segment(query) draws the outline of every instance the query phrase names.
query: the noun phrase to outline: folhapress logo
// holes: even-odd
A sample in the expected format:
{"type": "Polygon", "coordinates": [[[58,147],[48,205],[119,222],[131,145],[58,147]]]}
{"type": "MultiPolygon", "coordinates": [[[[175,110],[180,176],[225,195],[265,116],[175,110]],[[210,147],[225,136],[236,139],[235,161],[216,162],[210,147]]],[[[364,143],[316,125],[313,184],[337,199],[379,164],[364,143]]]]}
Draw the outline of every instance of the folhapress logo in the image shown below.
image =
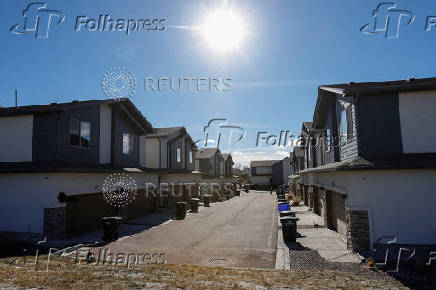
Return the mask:
{"type": "Polygon", "coordinates": [[[36,39],[44,38],[48,38],[48,36],[53,17],[56,19],[54,26],[58,26],[65,20],[65,16],[62,12],[57,10],[47,9],[47,4],[43,2],[31,2],[23,11],[23,23],[19,23],[14,25],[10,28],[10,32],[21,35],[26,34],[33,33],[36,39]]]}
{"type": "Polygon", "coordinates": [[[387,38],[399,38],[399,31],[401,26],[406,26],[410,24],[415,20],[415,16],[413,12],[406,10],[397,9],[397,4],[393,2],[384,2],[379,4],[375,10],[373,10],[373,18],[371,22],[361,27],[360,31],[365,34],[383,34],[387,38]]]}

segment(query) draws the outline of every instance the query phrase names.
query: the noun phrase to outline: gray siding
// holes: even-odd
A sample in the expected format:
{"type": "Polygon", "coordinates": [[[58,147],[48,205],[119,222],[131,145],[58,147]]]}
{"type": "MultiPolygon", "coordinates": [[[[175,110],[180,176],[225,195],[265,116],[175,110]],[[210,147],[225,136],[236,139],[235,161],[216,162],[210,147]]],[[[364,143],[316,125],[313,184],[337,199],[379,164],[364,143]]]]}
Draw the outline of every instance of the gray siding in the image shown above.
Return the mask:
{"type": "Polygon", "coordinates": [[[188,137],[188,134],[183,136],[179,136],[172,140],[168,142],[168,147],[169,167],[170,169],[181,170],[186,170],[191,171],[195,170],[195,153],[192,147],[193,144],[188,137]],[[177,150],[179,147],[181,154],[181,158],[180,162],[177,162],[177,150]],[[189,163],[189,151],[192,151],[192,163],[189,163]]]}
{"type": "Polygon", "coordinates": [[[39,115],[35,115],[34,122],[33,145],[33,160],[38,161],[61,161],[98,164],[99,155],[99,130],[100,126],[99,111],[99,106],[91,106],[89,107],[63,112],[39,115]],[[70,145],[70,136],[69,128],[71,119],[75,119],[91,123],[91,139],[90,148],[84,148],[70,145]]]}
{"type": "Polygon", "coordinates": [[[331,145],[331,149],[327,151],[327,147],[324,156],[325,160],[325,164],[332,163],[339,161],[339,156],[338,135],[339,135],[337,123],[336,104],[336,99],[334,98],[330,101],[329,106],[329,111],[326,118],[325,122],[324,122],[326,130],[330,128],[331,145]]]}
{"type": "Polygon", "coordinates": [[[169,152],[170,168],[179,170],[186,169],[185,164],[187,155],[185,147],[185,137],[177,139],[173,142],[168,142],[171,144],[168,146],[169,152]],[[177,162],[177,149],[181,149],[180,150],[181,157],[180,162],[177,162]]]}
{"type": "MultiPolygon", "coordinates": [[[[355,122],[355,106],[352,98],[346,98],[338,95],[337,105],[337,109],[336,111],[339,136],[343,136],[342,127],[342,123],[347,121],[347,126],[351,126],[353,128],[352,131],[353,133],[349,139],[347,135],[347,140],[344,142],[340,141],[339,151],[340,155],[340,161],[349,160],[358,157],[358,147],[356,131],[355,122]],[[349,106],[351,114],[351,118],[348,120],[342,120],[340,116],[342,110],[346,110],[346,106],[349,106]]],[[[347,132],[344,133],[347,134],[347,132]]]]}
{"type": "Polygon", "coordinates": [[[213,168],[210,167],[210,159],[200,159],[199,162],[200,168],[200,172],[201,172],[210,176],[214,176],[214,172],[213,168]]]}
{"type": "Polygon", "coordinates": [[[193,171],[195,170],[195,152],[192,147],[193,144],[186,143],[187,146],[186,147],[187,151],[186,149],[187,155],[186,160],[187,168],[188,170],[193,171]],[[189,163],[189,151],[192,151],[192,163],[189,163]]]}
{"type": "Polygon", "coordinates": [[[34,161],[54,161],[58,159],[58,140],[59,120],[60,116],[53,114],[46,114],[42,115],[34,115],[33,138],[33,157],[32,157],[34,161]]]}
{"type": "Polygon", "coordinates": [[[358,97],[356,106],[357,110],[357,125],[360,155],[366,157],[387,154],[402,154],[402,144],[398,94],[386,94],[382,95],[363,95],[358,97]]]}
{"type": "Polygon", "coordinates": [[[283,167],[282,162],[278,162],[272,165],[272,183],[275,185],[279,185],[283,183],[282,177],[283,175],[283,167]]]}
{"type": "Polygon", "coordinates": [[[59,140],[59,150],[60,156],[59,160],[70,162],[74,162],[99,164],[99,151],[100,119],[100,107],[97,105],[69,111],[62,113],[60,129],[61,137],[59,140]],[[82,121],[89,122],[91,125],[91,137],[90,148],[84,148],[70,145],[69,127],[71,119],[76,119],[82,121]]]}
{"type": "Polygon", "coordinates": [[[139,167],[139,136],[142,134],[138,130],[134,124],[132,124],[122,111],[118,111],[113,108],[112,114],[112,118],[113,126],[112,124],[113,134],[112,145],[113,165],[117,166],[126,167],[139,167]],[[123,154],[123,133],[134,134],[133,156],[123,154]]]}

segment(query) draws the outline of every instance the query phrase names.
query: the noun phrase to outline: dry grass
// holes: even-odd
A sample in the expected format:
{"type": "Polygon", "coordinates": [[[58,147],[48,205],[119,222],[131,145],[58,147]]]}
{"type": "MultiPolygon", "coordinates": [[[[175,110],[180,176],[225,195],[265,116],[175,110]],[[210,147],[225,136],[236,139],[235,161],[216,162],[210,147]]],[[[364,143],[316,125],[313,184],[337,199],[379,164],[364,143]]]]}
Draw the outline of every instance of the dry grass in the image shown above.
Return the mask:
{"type": "Polygon", "coordinates": [[[341,273],[325,271],[300,271],[258,270],[192,266],[174,265],[135,265],[127,269],[125,265],[112,265],[78,264],[69,258],[55,258],[50,264],[48,271],[46,271],[46,262],[47,256],[42,256],[37,271],[33,270],[35,265],[25,264],[20,260],[17,265],[10,265],[11,258],[0,260],[0,288],[6,287],[43,288],[155,288],[173,289],[178,288],[202,289],[220,288],[247,289],[282,288],[286,287],[293,288],[366,288],[370,287],[405,288],[402,284],[388,277],[381,279],[375,277],[370,280],[341,273]]]}

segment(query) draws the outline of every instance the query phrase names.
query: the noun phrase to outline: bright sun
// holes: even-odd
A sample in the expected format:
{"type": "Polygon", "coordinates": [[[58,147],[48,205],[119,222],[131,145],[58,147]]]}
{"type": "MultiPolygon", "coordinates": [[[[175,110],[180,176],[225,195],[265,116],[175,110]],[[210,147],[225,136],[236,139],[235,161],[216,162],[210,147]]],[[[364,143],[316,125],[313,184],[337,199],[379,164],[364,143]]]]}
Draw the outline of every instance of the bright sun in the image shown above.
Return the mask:
{"type": "Polygon", "coordinates": [[[238,49],[245,38],[246,32],[245,24],[241,16],[234,12],[232,9],[222,8],[214,11],[208,15],[207,15],[201,28],[201,32],[204,38],[210,47],[220,53],[226,53],[238,49]]]}

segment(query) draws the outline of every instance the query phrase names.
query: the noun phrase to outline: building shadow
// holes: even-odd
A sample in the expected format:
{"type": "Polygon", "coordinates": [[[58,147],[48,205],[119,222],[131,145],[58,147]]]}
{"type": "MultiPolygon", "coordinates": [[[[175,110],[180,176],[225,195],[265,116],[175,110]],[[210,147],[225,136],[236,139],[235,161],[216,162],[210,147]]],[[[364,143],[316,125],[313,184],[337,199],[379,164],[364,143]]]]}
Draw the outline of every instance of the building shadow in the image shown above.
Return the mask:
{"type": "MultiPolygon", "coordinates": [[[[88,247],[99,247],[110,243],[102,241],[103,233],[103,227],[63,239],[52,239],[41,234],[35,234],[21,235],[13,232],[3,233],[0,236],[0,258],[31,256],[36,256],[37,250],[39,255],[47,254],[52,247],[52,252],[56,250],[70,249],[74,250],[75,246],[80,245],[88,247]]],[[[127,220],[122,222],[119,227],[119,239],[121,239],[153,228],[176,218],[174,211],[170,211],[153,213],[127,220]]]]}

